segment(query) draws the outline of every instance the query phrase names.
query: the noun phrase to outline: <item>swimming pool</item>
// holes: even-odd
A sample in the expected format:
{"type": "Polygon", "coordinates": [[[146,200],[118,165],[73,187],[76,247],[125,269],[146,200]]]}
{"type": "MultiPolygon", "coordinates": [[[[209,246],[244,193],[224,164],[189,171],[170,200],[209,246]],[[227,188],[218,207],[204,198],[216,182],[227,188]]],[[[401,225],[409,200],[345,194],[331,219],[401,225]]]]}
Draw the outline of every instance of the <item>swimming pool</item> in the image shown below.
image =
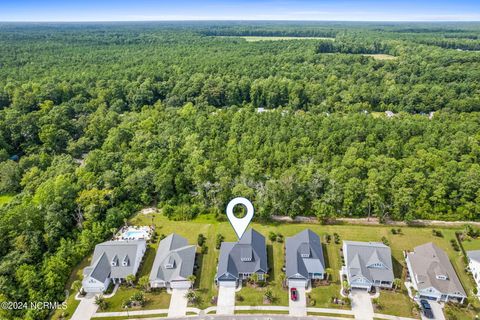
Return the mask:
{"type": "Polygon", "coordinates": [[[147,232],[143,231],[126,231],[128,232],[124,233],[124,237],[131,238],[139,238],[143,237],[145,238],[147,234],[147,232]]]}

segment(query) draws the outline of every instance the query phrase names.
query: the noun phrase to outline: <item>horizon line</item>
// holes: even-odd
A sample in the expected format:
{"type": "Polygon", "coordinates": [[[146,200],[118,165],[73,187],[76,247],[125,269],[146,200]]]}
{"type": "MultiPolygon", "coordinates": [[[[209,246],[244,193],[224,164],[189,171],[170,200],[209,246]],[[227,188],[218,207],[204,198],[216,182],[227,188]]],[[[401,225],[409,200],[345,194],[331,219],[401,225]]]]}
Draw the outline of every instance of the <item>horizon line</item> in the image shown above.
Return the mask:
{"type": "Polygon", "coordinates": [[[250,19],[245,19],[148,19],[140,20],[136,19],[128,20],[130,19],[120,20],[0,20],[0,23],[106,23],[111,22],[115,23],[122,22],[366,22],[430,22],[428,23],[456,22],[465,23],[480,22],[480,20],[452,20],[448,19],[444,20],[439,19],[437,20],[385,20],[341,20],[309,19],[250,19]]]}

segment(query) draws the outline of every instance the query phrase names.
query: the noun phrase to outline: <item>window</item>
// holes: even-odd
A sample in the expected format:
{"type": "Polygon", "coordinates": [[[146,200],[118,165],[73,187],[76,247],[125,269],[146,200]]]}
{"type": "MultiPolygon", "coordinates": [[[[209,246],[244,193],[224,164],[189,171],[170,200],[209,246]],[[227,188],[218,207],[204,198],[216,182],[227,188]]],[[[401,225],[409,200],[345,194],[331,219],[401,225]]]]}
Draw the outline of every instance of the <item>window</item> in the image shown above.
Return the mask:
{"type": "Polygon", "coordinates": [[[446,275],[438,275],[435,277],[439,280],[448,280],[448,276],[446,275]]]}

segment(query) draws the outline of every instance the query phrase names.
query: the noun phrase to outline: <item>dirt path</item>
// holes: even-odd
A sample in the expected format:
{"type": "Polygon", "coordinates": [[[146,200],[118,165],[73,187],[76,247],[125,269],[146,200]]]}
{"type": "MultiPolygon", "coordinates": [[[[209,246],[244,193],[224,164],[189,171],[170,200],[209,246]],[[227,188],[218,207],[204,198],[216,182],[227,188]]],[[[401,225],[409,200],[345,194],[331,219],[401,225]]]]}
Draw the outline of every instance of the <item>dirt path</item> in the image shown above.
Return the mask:
{"type": "MultiPolygon", "coordinates": [[[[472,221],[451,221],[429,220],[414,220],[408,224],[403,221],[395,221],[389,220],[383,223],[380,222],[378,218],[338,218],[329,223],[331,224],[341,224],[343,223],[348,224],[371,225],[379,225],[402,226],[423,226],[446,227],[461,227],[467,224],[469,224],[473,226],[480,227],[480,222],[472,221]]],[[[294,218],[286,216],[272,216],[272,220],[279,222],[304,223],[308,223],[319,224],[318,218],[314,217],[298,216],[294,218]]]]}

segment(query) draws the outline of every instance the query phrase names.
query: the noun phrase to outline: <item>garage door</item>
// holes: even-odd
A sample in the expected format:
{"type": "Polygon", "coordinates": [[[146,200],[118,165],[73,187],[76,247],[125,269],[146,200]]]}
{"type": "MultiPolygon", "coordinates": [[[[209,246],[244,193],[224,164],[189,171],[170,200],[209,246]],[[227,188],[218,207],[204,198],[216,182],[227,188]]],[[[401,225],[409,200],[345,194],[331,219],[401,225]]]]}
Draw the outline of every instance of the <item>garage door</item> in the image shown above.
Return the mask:
{"type": "Polygon", "coordinates": [[[236,281],[219,281],[219,286],[228,287],[236,287],[236,281]]]}
{"type": "Polygon", "coordinates": [[[306,288],[307,284],[307,281],[305,280],[289,280],[288,283],[289,288],[306,288]]]}
{"type": "Polygon", "coordinates": [[[189,281],[174,281],[176,282],[171,282],[170,285],[172,289],[175,288],[182,289],[186,289],[190,288],[191,284],[191,282],[189,281]]]}

